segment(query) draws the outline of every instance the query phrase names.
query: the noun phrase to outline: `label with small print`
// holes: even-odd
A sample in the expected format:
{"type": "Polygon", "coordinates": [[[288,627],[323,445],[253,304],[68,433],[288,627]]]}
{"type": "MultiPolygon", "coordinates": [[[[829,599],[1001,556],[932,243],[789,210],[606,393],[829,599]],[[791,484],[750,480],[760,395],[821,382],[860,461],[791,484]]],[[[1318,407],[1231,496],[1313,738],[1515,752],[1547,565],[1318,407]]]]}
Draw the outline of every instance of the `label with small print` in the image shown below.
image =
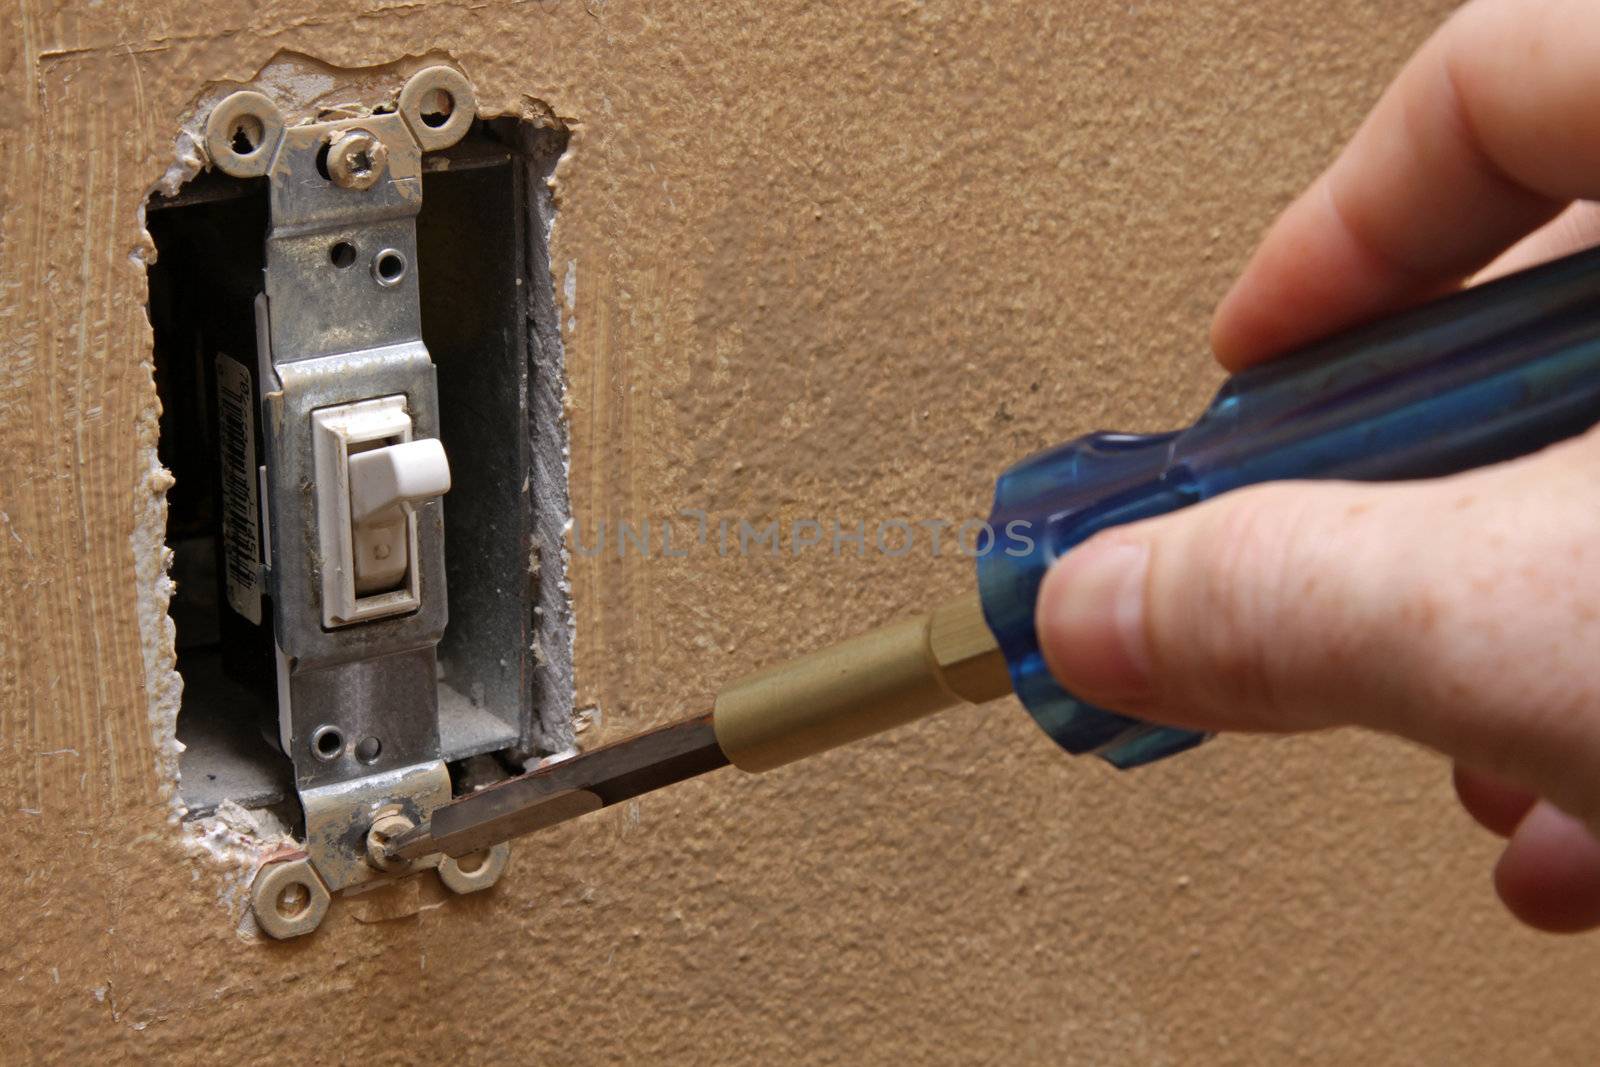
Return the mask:
{"type": "Polygon", "coordinates": [[[224,354],[217,355],[216,370],[222,491],[222,526],[224,549],[226,597],[233,610],[258,625],[262,620],[259,511],[257,469],[254,440],[255,398],[250,372],[243,364],[224,354]]]}

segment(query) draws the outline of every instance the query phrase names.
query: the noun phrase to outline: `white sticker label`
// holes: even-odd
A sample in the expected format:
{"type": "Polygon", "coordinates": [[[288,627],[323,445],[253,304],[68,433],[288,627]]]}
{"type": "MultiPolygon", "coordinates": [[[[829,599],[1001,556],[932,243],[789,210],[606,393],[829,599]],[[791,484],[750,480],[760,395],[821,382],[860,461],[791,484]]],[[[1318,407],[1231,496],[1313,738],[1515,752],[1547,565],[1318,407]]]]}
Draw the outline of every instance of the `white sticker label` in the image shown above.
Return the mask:
{"type": "Polygon", "coordinates": [[[257,625],[261,623],[261,566],[257,471],[254,443],[255,397],[249,371],[242,363],[219,353],[216,366],[222,493],[222,522],[227,600],[234,610],[257,625]]]}

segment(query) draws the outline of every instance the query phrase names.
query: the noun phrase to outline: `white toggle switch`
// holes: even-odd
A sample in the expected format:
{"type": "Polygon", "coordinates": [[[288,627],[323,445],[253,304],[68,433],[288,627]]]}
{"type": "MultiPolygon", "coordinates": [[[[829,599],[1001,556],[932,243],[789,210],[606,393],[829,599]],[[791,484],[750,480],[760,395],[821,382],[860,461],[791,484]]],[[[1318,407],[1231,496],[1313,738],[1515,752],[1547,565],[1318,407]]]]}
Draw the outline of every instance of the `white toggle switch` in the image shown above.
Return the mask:
{"type": "Polygon", "coordinates": [[[350,512],[355,592],[359,597],[389,591],[401,585],[410,566],[408,528],[411,507],[443,494],[450,489],[450,469],[440,440],[429,438],[367,449],[348,456],[350,512]]]}
{"type": "Polygon", "coordinates": [[[381,519],[381,514],[405,505],[415,505],[447,492],[452,484],[449,466],[441,441],[428,438],[357,452],[349,457],[349,475],[352,522],[358,526],[373,519],[381,519]]]}
{"type": "Polygon", "coordinates": [[[323,552],[322,571],[324,625],[333,627],[414,610],[419,606],[416,520],[412,509],[449,491],[451,478],[442,444],[435,438],[412,440],[412,423],[403,396],[391,396],[320,410],[313,414],[313,443],[317,473],[318,525],[323,552]]]}

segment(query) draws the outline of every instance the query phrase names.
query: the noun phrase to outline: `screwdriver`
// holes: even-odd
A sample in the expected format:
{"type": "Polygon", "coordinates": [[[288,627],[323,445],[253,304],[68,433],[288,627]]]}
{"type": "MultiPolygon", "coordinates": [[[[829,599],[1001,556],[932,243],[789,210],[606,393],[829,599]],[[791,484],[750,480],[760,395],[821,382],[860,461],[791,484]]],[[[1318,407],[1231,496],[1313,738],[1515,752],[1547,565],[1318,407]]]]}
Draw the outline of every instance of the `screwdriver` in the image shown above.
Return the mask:
{"type": "Polygon", "coordinates": [[[1099,530],[1172,511],[1249,484],[1282,479],[1396,480],[1437,476],[1514,458],[1584,431],[1600,420],[1600,247],[1457,292],[1231,376],[1196,423],[1183,430],[1151,435],[1093,433],[1025,458],[998,477],[987,532],[976,553],[976,590],[925,613],[737,679],[717,693],[711,713],[680,721],[523,774],[439,806],[420,826],[387,842],[387,856],[401,861],[440,852],[457,857],[730,764],[748,773],[766,771],[963,703],[982,703],[1013,693],[1046,733],[1070,754],[1095,753],[1120,769],[1132,768],[1191,749],[1207,735],[1148,723],[1086,704],[1062,689],[1044,664],[1032,622],[1039,586],[1052,561],[1099,530]]]}

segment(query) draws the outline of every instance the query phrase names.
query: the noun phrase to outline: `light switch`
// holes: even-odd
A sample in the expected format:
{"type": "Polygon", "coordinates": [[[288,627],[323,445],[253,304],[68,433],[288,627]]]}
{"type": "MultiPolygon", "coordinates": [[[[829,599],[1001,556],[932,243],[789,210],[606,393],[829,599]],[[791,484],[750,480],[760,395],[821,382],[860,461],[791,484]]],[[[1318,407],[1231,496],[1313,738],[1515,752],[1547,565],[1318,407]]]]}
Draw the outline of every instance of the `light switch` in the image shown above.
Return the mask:
{"type": "Polygon", "coordinates": [[[401,585],[411,565],[406,534],[412,507],[444,494],[450,487],[450,469],[440,440],[429,438],[372,448],[350,454],[348,462],[355,592],[359,597],[389,591],[401,585]]]}
{"type": "Polygon", "coordinates": [[[331,628],[412,611],[420,605],[416,526],[413,509],[449,491],[451,479],[447,458],[437,438],[412,439],[412,424],[403,396],[390,396],[319,410],[313,413],[313,444],[317,474],[316,496],[322,560],[323,624],[331,628]]]}
{"type": "Polygon", "coordinates": [[[170,604],[183,689],[177,734],[184,743],[179,791],[190,818],[209,816],[228,801],[285,815],[316,874],[332,889],[351,879],[392,876],[368,862],[362,825],[388,806],[422,817],[456,785],[464,792],[517,769],[526,755],[570,747],[572,620],[565,554],[569,507],[560,298],[549,282],[551,191],[541,179],[568,148],[570,129],[545,115],[480,122],[470,85],[446,67],[419,69],[402,87],[383,72],[318,69],[317,81],[339,105],[314,115],[277,109],[283,81],[302,77],[300,61],[264,69],[258,88],[206,96],[182,127],[204,141],[208,173],[179,196],[151,193],[143,217],[160,257],[147,256],[156,386],[163,406],[159,450],[182,490],[169,495],[168,532],[180,581],[170,604]],[[440,130],[465,134],[463,144],[429,164],[440,130]],[[237,153],[234,135],[248,125],[255,152],[237,153]],[[232,163],[259,169],[249,179],[233,175],[232,163]]]}

